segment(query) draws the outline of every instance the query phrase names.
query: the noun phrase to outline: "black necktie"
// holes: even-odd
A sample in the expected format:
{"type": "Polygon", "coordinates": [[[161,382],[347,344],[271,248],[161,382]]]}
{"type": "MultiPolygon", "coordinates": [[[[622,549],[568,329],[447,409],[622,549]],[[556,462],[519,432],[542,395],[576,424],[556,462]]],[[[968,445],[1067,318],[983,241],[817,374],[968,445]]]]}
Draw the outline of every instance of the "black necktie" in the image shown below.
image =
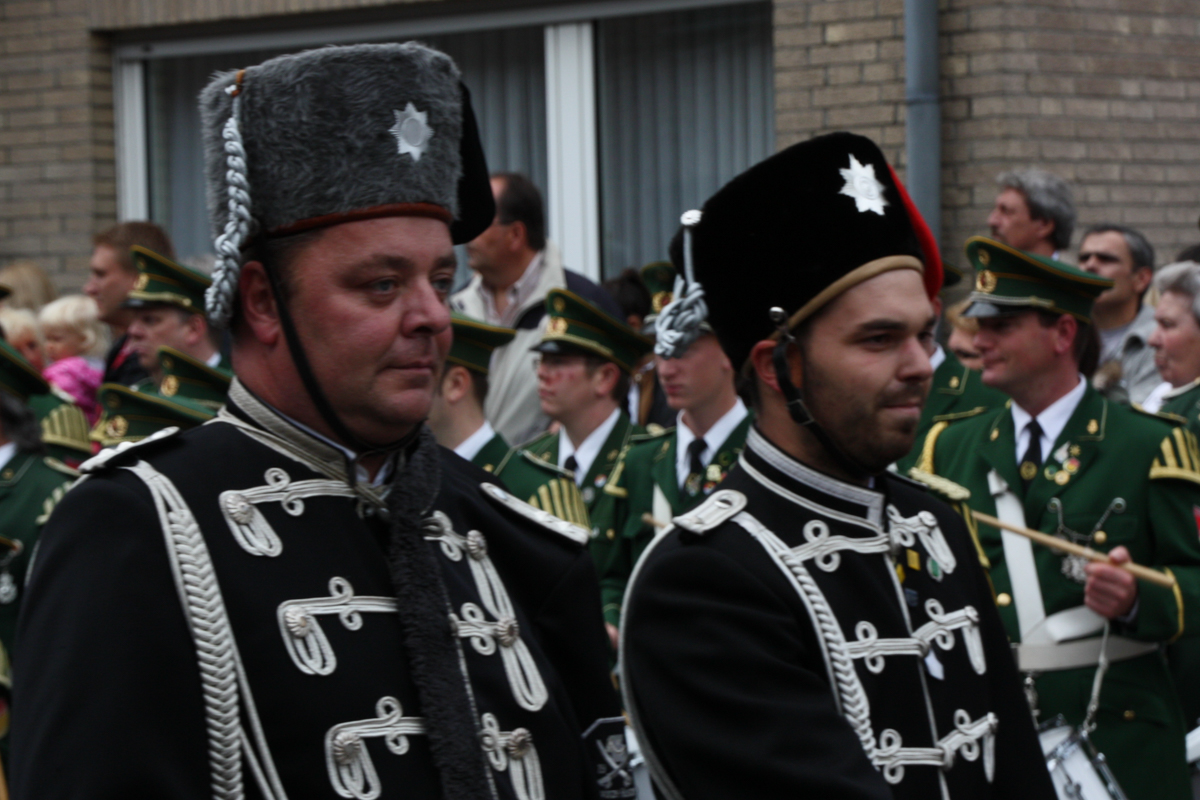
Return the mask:
{"type": "Polygon", "coordinates": [[[574,474],[578,469],[578,462],[573,454],[566,458],[564,464],[564,468],[574,474]]]}
{"type": "Polygon", "coordinates": [[[1041,444],[1042,430],[1035,418],[1027,426],[1030,436],[1030,441],[1026,452],[1019,467],[1019,473],[1024,487],[1027,491],[1030,484],[1035,477],[1042,462],[1041,444]]]}
{"type": "Polygon", "coordinates": [[[694,497],[699,493],[705,469],[701,456],[707,446],[705,441],[702,437],[698,437],[689,444],[687,450],[689,465],[689,474],[685,480],[681,490],[689,496],[694,497]]]}

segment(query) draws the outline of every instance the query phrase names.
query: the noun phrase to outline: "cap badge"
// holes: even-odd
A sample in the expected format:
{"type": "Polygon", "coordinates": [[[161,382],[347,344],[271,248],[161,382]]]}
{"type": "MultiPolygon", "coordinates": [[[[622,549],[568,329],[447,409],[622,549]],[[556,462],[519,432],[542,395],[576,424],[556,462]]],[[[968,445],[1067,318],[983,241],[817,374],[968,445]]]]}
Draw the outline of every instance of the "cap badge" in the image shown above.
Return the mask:
{"type": "Polygon", "coordinates": [[[845,182],[839,193],[855,199],[857,211],[862,212],[871,211],[883,217],[887,200],[883,197],[884,187],[875,176],[874,165],[868,164],[864,166],[851,153],[849,169],[840,169],[839,171],[845,182]]]}
{"type": "Polygon", "coordinates": [[[149,282],[149,275],[142,271],[138,276],[134,285],[134,290],[141,291],[145,289],[149,282]]]}
{"type": "Polygon", "coordinates": [[[179,383],[177,376],[173,375],[167,375],[162,381],[160,388],[160,393],[167,397],[171,397],[178,393],[179,383]]]}
{"type": "Polygon", "coordinates": [[[394,109],[395,123],[389,130],[395,137],[397,141],[399,154],[409,154],[415,161],[419,161],[433,135],[433,129],[427,124],[428,112],[418,111],[410,101],[403,112],[394,109]]]}
{"type": "Polygon", "coordinates": [[[119,438],[124,436],[128,430],[128,422],[123,416],[117,415],[109,419],[105,427],[105,434],[110,438],[119,438]]]}
{"type": "Polygon", "coordinates": [[[550,335],[558,336],[566,333],[568,328],[568,323],[565,317],[553,317],[548,324],[546,332],[550,335]]]}
{"type": "Polygon", "coordinates": [[[566,309],[566,304],[565,300],[561,297],[555,297],[553,301],[553,307],[556,313],[561,313],[566,309]]]}
{"type": "Polygon", "coordinates": [[[977,276],[976,283],[976,290],[983,293],[989,294],[995,291],[998,282],[996,274],[986,269],[980,271],[977,276]]]}

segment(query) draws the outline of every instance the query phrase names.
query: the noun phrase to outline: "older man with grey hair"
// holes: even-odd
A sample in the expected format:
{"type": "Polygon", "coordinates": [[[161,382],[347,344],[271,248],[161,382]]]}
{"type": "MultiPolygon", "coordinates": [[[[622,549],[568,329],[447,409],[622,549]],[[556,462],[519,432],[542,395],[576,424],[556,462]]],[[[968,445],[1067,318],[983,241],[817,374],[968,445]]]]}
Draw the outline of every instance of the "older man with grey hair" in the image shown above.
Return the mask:
{"type": "Polygon", "coordinates": [[[1061,178],[1038,168],[1004,172],[995,179],[1002,189],[988,218],[992,238],[1012,247],[1039,255],[1057,258],[1059,252],[1069,247],[1076,219],[1076,213],[1069,185],[1061,178]]]}
{"type": "Polygon", "coordinates": [[[1142,302],[1153,278],[1155,253],[1145,236],[1133,228],[1112,223],[1101,223],[1090,227],[1083,235],[1079,250],[1078,264],[1081,269],[1114,280],[1114,285],[1097,298],[1094,308],[1094,319],[1101,345],[1098,369],[1093,377],[1093,384],[1112,401],[1142,403],[1161,380],[1154,363],[1154,352],[1147,342],[1155,327],[1153,309],[1142,302]]]}

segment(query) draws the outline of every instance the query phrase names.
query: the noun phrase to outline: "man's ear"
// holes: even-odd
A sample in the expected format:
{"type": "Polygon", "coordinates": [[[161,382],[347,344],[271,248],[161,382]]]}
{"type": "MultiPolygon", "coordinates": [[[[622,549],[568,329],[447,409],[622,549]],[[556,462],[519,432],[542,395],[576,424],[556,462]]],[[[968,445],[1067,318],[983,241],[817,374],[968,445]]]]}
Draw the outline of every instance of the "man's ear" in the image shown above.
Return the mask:
{"type": "Polygon", "coordinates": [[[621,371],[617,365],[611,362],[606,362],[598,368],[595,373],[596,379],[594,383],[595,393],[598,397],[607,397],[611,395],[620,377],[621,371]]]}
{"type": "Polygon", "coordinates": [[[452,405],[456,404],[472,390],[471,379],[467,369],[461,366],[447,363],[446,368],[446,374],[443,380],[442,389],[443,396],[448,403],[452,405]]]}
{"type": "MultiPolygon", "coordinates": [[[[769,340],[763,340],[753,346],[751,352],[749,360],[758,376],[771,389],[782,394],[774,362],[774,354],[776,342],[769,340]]],[[[790,371],[790,377],[794,386],[800,388],[803,384],[803,365],[797,348],[793,346],[788,348],[787,354],[790,371]]]]}
{"type": "Polygon", "coordinates": [[[266,345],[274,345],[280,340],[281,330],[276,300],[264,265],[257,261],[249,261],[242,267],[238,283],[238,290],[241,313],[243,322],[259,342],[266,345]]]}
{"type": "Polygon", "coordinates": [[[1069,314],[1062,314],[1055,323],[1056,334],[1054,345],[1054,351],[1058,356],[1073,351],[1075,337],[1081,334],[1080,326],[1075,317],[1069,314]]]}
{"type": "Polygon", "coordinates": [[[1132,279],[1136,293],[1140,296],[1146,291],[1153,279],[1154,273],[1152,267],[1135,267],[1132,273],[1132,279]]]}

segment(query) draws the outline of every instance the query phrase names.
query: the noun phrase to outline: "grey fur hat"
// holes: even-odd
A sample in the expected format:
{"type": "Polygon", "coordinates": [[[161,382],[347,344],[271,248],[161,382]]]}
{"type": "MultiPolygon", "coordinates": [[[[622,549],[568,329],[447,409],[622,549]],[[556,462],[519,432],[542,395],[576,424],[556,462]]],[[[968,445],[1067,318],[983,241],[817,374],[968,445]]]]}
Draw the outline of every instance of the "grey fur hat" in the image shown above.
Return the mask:
{"type": "Polygon", "coordinates": [[[325,47],[275,58],[253,67],[217,74],[199,95],[210,210],[218,258],[208,299],[209,316],[219,325],[228,321],[243,249],[258,238],[281,236],[338,223],[380,216],[423,215],[446,220],[455,244],[471,240],[492,222],[494,209],[486,165],[468,93],[450,56],[416,43],[325,47]]]}

